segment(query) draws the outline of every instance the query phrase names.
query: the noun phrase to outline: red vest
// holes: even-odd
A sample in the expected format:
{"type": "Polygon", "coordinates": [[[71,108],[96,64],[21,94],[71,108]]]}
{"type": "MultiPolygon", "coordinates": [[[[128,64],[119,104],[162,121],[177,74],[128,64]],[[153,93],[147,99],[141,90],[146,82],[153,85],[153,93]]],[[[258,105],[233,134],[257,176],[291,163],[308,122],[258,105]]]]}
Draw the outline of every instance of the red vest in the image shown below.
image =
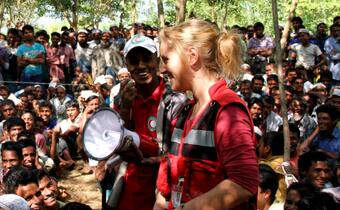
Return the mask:
{"type": "MultiPolygon", "coordinates": [[[[160,169],[157,186],[162,194],[170,203],[168,209],[172,209],[171,198],[171,189],[176,186],[180,177],[184,178],[182,197],[182,203],[185,203],[196,197],[209,191],[225,179],[228,178],[219,159],[215,146],[214,131],[217,117],[222,109],[226,106],[233,103],[238,105],[248,112],[246,105],[234,92],[226,87],[225,83],[222,84],[218,84],[211,87],[215,90],[209,92],[212,101],[201,116],[192,126],[186,136],[183,135],[184,130],[184,126],[191,110],[191,105],[187,106],[179,117],[171,138],[171,143],[168,156],[164,158],[161,164],[160,169]]],[[[247,207],[241,209],[248,209],[247,207]]]]}

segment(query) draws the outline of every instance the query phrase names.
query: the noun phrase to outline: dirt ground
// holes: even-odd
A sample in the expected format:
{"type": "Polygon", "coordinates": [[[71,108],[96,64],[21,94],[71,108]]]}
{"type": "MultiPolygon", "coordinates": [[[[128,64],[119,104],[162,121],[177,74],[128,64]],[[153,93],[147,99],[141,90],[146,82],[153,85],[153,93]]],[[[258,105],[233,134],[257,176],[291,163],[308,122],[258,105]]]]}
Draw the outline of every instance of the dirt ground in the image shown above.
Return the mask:
{"type": "MultiPolygon", "coordinates": [[[[85,175],[81,174],[80,170],[74,169],[75,170],[63,172],[62,176],[58,179],[59,183],[59,187],[66,190],[70,197],[66,202],[76,201],[82,203],[89,205],[92,209],[97,210],[101,210],[101,194],[93,174],[85,175]]],[[[80,161],[77,161],[77,166],[84,164],[80,161]]]]}

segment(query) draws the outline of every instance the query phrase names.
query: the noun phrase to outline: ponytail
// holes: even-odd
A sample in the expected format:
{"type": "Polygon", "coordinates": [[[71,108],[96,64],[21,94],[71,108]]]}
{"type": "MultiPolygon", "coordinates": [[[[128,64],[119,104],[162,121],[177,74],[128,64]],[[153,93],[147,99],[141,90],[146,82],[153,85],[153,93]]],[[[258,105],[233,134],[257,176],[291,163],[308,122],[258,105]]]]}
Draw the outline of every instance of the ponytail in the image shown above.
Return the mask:
{"type": "Polygon", "coordinates": [[[217,39],[217,43],[216,62],[218,64],[222,74],[224,76],[228,79],[236,79],[241,72],[241,64],[243,63],[241,55],[242,55],[241,43],[240,36],[237,34],[232,32],[222,31],[219,35],[217,39]]]}
{"type": "Polygon", "coordinates": [[[221,32],[216,28],[216,26],[206,21],[192,19],[188,21],[172,27],[167,27],[161,30],[160,35],[161,45],[164,41],[170,46],[168,47],[175,49],[180,55],[184,55],[184,50],[189,47],[195,47],[199,50],[203,60],[203,64],[210,72],[218,75],[218,77],[224,76],[227,79],[235,79],[241,71],[242,58],[241,41],[239,35],[235,33],[229,33],[225,31],[221,32]]]}

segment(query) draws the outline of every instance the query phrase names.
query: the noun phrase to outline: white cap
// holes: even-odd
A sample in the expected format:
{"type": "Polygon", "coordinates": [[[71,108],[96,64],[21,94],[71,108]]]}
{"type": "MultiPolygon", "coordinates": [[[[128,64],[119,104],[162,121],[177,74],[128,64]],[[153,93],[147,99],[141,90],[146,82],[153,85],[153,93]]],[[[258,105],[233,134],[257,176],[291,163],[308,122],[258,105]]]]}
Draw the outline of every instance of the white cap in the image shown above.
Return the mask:
{"type": "Polygon", "coordinates": [[[314,88],[314,86],[310,81],[306,81],[303,86],[304,93],[308,93],[310,90],[314,88]]]}
{"type": "Polygon", "coordinates": [[[107,79],[112,79],[113,80],[114,79],[112,75],[104,75],[104,78],[107,79]]]}
{"type": "Polygon", "coordinates": [[[157,52],[157,48],[155,42],[151,39],[148,37],[138,34],[136,35],[134,35],[126,44],[124,48],[124,57],[126,57],[129,52],[133,49],[137,47],[141,47],[146,49],[152,53],[156,53],[157,52]]]}
{"type": "Polygon", "coordinates": [[[102,85],[106,83],[106,80],[104,75],[99,75],[101,76],[96,77],[94,81],[94,85],[98,84],[102,85]]]}
{"type": "Polygon", "coordinates": [[[91,90],[83,90],[82,92],[81,90],[80,97],[84,98],[85,101],[89,98],[93,96],[97,96],[99,97],[98,93],[96,93],[91,90]]]}
{"type": "Polygon", "coordinates": [[[298,33],[305,33],[309,35],[311,34],[309,30],[304,28],[300,28],[302,29],[299,29],[298,33]]]}
{"type": "Polygon", "coordinates": [[[27,201],[21,197],[17,195],[13,194],[5,194],[0,196],[0,208],[6,210],[29,210],[29,207],[27,201]]]}
{"type": "Polygon", "coordinates": [[[85,29],[80,29],[78,32],[78,34],[83,33],[88,34],[88,31],[85,29]]]}
{"type": "Polygon", "coordinates": [[[119,75],[125,73],[129,73],[128,69],[126,68],[120,68],[117,75],[119,75]]]}
{"type": "Polygon", "coordinates": [[[56,88],[57,84],[57,82],[51,81],[48,86],[48,88],[56,88]]]}

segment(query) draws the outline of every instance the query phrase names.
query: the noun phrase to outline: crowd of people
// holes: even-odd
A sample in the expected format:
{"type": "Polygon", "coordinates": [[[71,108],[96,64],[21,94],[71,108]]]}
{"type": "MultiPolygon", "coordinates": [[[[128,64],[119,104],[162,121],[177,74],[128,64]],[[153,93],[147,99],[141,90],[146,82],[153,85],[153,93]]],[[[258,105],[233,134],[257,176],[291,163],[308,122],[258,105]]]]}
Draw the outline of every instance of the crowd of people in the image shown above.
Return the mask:
{"type": "Polygon", "coordinates": [[[7,34],[0,34],[0,138],[1,142],[0,191],[0,209],[91,209],[88,205],[75,202],[65,203],[63,191],[58,188],[58,177],[66,170],[78,170],[83,174],[94,174],[102,193],[102,209],[136,210],[195,209],[300,209],[340,209],[340,130],[339,126],[340,92],[340,16],[335,17],[330,27],[325,23],[317,24],[314,33],[304,27],[302,18],[297,16],[292,19],[292,27],[283,57],[284,93],[280,92],[273,38],[264,34],[265,27],[261,22],[245,27],[235,25],[221,30],[212,22],[193,19],[175,26],[170,26],[160,29],[143,24],[134,24],[128,30],[113,26],[107,31],[83,29],[76,31],[63,26],[60,32],[47,33],[43,30],[36,32],[31,25],[8,29],[7,34]],[[85,124],[92,114],[102,107],[110,107],[118,113],[130,135],[124,137],[125,149],[117,152],[122,160],[112,168],[105,160],[97,161],[89,158],[82,142],[85,124]],[[122,168],[126,170],[122,177],[124,182],[116,207],[107,203],[117,175],[122,168]],[[283,116],[289,117],[290,162],[283,162],[284,149],[283,116]],[[280,94],[284,95],[288,112],[282,112],[280,94]]]}

